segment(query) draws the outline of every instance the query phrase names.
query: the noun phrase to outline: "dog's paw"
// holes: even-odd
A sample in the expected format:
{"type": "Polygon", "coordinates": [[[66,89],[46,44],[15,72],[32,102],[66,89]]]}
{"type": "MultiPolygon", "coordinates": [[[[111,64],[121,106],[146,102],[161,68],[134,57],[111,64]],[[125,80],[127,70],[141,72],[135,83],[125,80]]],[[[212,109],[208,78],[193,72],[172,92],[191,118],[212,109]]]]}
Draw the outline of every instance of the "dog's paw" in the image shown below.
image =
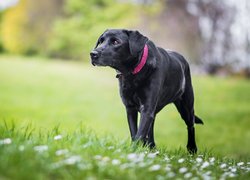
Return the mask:
{"type": "Polygon", "coordinates": [[[197,152],[197,147],[195,146],[187,146],[187,149],[190,154],[196,154],[197,152]]]}

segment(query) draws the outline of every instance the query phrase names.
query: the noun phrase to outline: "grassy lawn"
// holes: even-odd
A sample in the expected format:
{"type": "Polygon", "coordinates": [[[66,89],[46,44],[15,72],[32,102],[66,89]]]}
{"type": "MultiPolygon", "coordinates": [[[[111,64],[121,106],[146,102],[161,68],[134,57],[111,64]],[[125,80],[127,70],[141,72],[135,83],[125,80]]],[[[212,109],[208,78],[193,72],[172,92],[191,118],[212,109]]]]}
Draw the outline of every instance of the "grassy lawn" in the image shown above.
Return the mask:
{"type": "Polygon", "coordinates": [[[0,134],[8,138],[0,140],[0,179],[95,179],[130,179],[128,180],[144,179],[148,180],[155,179],[161,180],[166,179],[225,179],[229,178],[244,179],[249,179],[250,175],[250,162],[242,159],[242,161],[226,158],[222,156],[216,156],[210,153],[203,152],[198,155],[192,156],[187,154],[185,150],[177,149],[170,151],[160,147],[158,150],[150,151],[146,148],[139,146],[131,146],[129,141],[117,139],[113,136],[105,136],[98,139],[94,133],[83,128],[79,128],[71,133],[63,133],[56,129],[37,135],[33,134],[31,128],[27,128],[22,130],[12,126],[0,126],[0,134]]]}
{"type": "MultiPolygon", "coordinates": [[[[168,106],[158,114],[156,122],[156,142],[161,154],[152,159],[147,160],[148,152],[143,148],[134,149],[130,147],[128,127],[124,108],[119,97],[117,80],[114,71],[108,68],[98,68],[79,62],[68,62],[56,60],[52,61],[40,58],[27,58],[8,56],[0,56],[0,123],[1,127],[0,136],[0,178],[18,178],[13,175],[15,170],[20,173],[21,180],[26,178],[32,166],[42,171],[32,178],[78,178],[87,173],[85,177],[102,178],[114,178],[117,172],[115,164],[119,164],[119,169],[124,164],[125,170],[119,173],[132,179],[140,178],[144,176],[151,178],[156,177],[158,172],[163,172],[165,167],[163,160],[168,152],[172,157],[171,161],[172,171],[176,177],[184,177],[184,173],[180,173],[179,169],[183,166],[194,175],[202,178],[201,174],[197,174],[205,161],[211,163],[209,159],[212,155],[217,156],[213,167],[206,169],[206,173],[210,170],[214,177],[220,177],[226,172],[225,168],[231,172],[231,168],[236,168],[239,176],[245,178],[244,168],[249,170],[247,163],[250,159],[250,81],[236,78],[220,78],[201,76],[193,76],[193,84],[195,92],[195,106],[196,114],[203,119],[205,126],[196,125],[197,142],[202,160],[199,164],[195,163],[197,157],[190,157],[181,149],[185,149],[187,136],[186,127],[173,105],[168,106]],[[148,177],[139,165],[134,169],[125,165],[132,166],[128,155],[134,152],[136,157],[142,152],[149,175],[148,177]],[[58,149],[66,149],[63,155],[54,155],[58,149]],[[62,134],[63,139],[58,141],[52,139],[58,134],[62,134]],[[43,152],[39,153],[39,146],[45,144],[43,152]],[[186,164],[178,163],[179,159],[184,158],[186,164]],[[26,129],[30,127],[34,129],[30,135],[26,129]],[[244,161],[244,165],[236,166],[239,161],[244,161]],[[219,166],[225,162],[227,166],[223,169],[219,166]],[[154,171],[158,166],[150,167],[159,164],[161,169],[154,171]],[[81,129],[92,129],[91,133],[81,129]],[[115,153],[119,146],[121,153],[115,153]],[[228,161],[224,158],[236,158],[228,161]],[[11,171],[6,168],[14,167],[11,171]],[[67,161],[72,155],[73,159],[67,161]],[[53,128],[60,126],[58,130],[53,128]],[[12,138],[9,144],[8,138],[12,138]],[[19,164],[28,161],[24,165],[19,164]],[[135,175],[138,169],[139,175],[135,175]],[[114,159],[118,160],[111,164],[114,159]],[[103,163],[108,165],[104,168],[103,163]],[[79,173],[77,170],[82,169],[79,173]],[[214,175],[219,172],[218,176],[214,175]],[[38,146],[38,150],[34,147],[38,146]]],[[[160,173],[159,178],[166,176],[160,173]]]]}

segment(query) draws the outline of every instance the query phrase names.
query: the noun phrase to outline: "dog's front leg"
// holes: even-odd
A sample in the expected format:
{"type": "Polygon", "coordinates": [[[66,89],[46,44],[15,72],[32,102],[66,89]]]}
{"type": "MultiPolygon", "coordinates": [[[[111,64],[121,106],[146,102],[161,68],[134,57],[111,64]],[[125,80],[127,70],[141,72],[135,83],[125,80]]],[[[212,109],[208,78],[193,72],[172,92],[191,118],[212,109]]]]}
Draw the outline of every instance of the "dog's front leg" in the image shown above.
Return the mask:
{"type": "Polygon", "coordinates": [[[141,114],[140,123],[138,131],[135,138],[137,139],[135,140],[139,140],[142,141],[145,146],[147,143],[147,141],[148,137],[147,137],[150,130],[150,128],[154,128],[152,127],[150,127],[154,125],[154,120],[155,116],[154,112],[146,111],[142,111],[141,114]]]}
{"type": "Polygon", "coordinates": [[[137,131],[138,127],[137,129],[137,123],[138,113],[136,109],[132,107],[126,107],[127,116],[128,122],[129,127],[132,141],[136,140],[135,139],[135,138],[137,131]]]}
{"type": "Polygon", "coordinates": [[[153,133],[154,126],[154,122],[156,114],[156,110],[160,89],[160,85],[159,87],[160,81],[156,81],[160,79],[154,78],[152,77],[153,80],[148,82],[149,86],[143,89],[142,94],[139,98],[140,98],[140,113],[141,113],[139,126],[135,139],[143,142],[144,145],[149,145],[152,149],[155,145],[154,140],[154,131],[153,133]]]}
{"type": "Polygon", "coordinates": [[[151,149],[155,148],[154,133],[154,125],[155,119],[151,124],[150,128],[148,132],[147,144],[151,149]]]}

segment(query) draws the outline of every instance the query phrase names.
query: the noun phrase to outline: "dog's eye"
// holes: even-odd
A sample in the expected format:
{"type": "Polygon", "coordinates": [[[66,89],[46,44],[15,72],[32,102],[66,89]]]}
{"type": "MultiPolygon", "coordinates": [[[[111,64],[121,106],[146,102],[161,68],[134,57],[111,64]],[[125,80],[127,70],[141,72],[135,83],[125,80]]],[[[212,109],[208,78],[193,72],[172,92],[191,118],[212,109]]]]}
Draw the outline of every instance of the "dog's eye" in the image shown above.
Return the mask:
{"type": "Polygon", "coordinates": [[[99,41],[100,45],[101,44],[104,42],[104,38],[101,38],[99,41]]]}
{"type": "Polygon", "coordinates": [[[112,39],[112,44],[115,45],[116,45],[120,44],[119,40],[115,39],[113,41],[112,39]]]}

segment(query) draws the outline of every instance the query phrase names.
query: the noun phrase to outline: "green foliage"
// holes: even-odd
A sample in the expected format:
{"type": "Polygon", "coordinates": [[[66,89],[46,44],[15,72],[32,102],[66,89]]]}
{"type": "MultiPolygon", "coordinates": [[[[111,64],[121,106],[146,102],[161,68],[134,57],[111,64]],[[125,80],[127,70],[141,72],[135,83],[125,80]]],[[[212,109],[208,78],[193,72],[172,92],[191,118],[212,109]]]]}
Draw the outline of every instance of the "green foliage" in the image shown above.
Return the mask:
{"type": "Polygon", "coordinates": [[[136,7],[130,4],[118,3],[114,0],[93,0],[89,1],[75,0],[67,0],[64,6],[65,15],[56,22],[53,29],[53,34],[50,39],[49,46],[49,51],[50,55],[63,58],[67,58],[80,59],[88,57],[90,51],[93,47],[99,35],[106,29],[111,28],[118,27],[122,28],[130,26],[135,22],[136,18],[134,11],[136,7]]]}
{"type": "Polygon", "coordinates": [[[46,44],[50,33],[50,26],[54,19],[60,12],[61,3],[60,0],[55,1],[45,0],[41,1],[25,0],[20,0],[17,5],[8,9],[3,13],[1,29],[1,35],[4,48],[7,52],[15,54],[24,54],[45,53],[47,48],[46,44]]]}
{"type": "Polygon", "coordinates": [[[3,50],[2,36],[1,31],[2,27],[1,29],[2,23],[1,25],[2,19],[2,13],[0,10],[0,54],[3,50]]]}
{"type": "MultiPolygon", "coordinates": [[[[88,59],[89,53],[93,47],[99,35],[105,30],[109,28],[126,28],[134,26],[139,19],[137,10],[143,6],[141,6],[129,3],[119,2],[115,0],[90,0],[86,1],[80,0],[57,0],[53,1],[49,0],[38,1],[30,0],[20,0],[17,5],[4,11],[0,28],[1,28],[0,42],[2,41],[3,46],[6,51],[13,54],[21,54],[25,55],[34,54],[38,54],[47,55],[51,57],[57,57],[67,59],[88,59]]],[[[141,8],[148,13],[154,12],[157,8],[153,8],[157,6],[152,6],[152,8],[146,7],[141,8]]]]}
{"type": "Polygon", "coordinates": [[[28,51],[29,47],[28,36],[29,35],[24,33],[26,28],[27,28],[27,0],[21,0],[17,6],[13,7],[8,10],[3,14],[2,25],[2,39],[4,47],[8,52],[15,53],[23,53],[27,51],[28,51]]]}

